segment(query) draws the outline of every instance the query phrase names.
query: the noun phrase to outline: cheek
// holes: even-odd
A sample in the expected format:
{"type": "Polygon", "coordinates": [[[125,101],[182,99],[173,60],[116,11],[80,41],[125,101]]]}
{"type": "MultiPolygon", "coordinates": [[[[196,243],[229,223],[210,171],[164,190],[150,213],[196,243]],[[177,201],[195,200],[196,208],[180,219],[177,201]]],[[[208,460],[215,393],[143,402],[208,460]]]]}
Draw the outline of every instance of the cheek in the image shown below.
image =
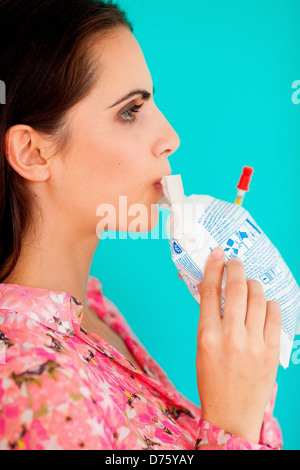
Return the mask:
{"type": "Polygon", "coordinates": [[[145,183],[151,179],[151,173],[150,166],[153,166],[149,141],[145,137],[143,132],[131,129],[129,123],[125,126],[108,123],[107,120],[97,118],[97,114],[93,113],[86,114],[83,119],[76,119],[73,130],[73,148],[75,164],[83,185],[90,185],[91,189],[97,192],[99,199],[105,198],[106,202],[110,202],[117,195],[121,194],[133,197],[135,188],[135,195],[140,198],[145,187],[145,183]]]}
{"type": "Polygon", "coordinates": [[[105,135],[102,130],[101,135],[87,125],[84,132],[79,128],[72,154],[72,163],[68,169],[70,178],[72,179],[74,192],[73,196],[74,208],[88,227],[94,230],[97,225],[97,231],[103,229],[108,230],[140,232],[149,232],[157,225],[158,219],[157,198],[151,184],[151,177],[153,172],[149,149],[141,143],[137,145],[130,140],[113,136],[108,131],[105,135]],[[136,205],[141,205],[140,210],[136,210],[136,205]],[[120,205],[120,197],[124,198],[120,205]]]}
{"type": "Polygon", "coordinates": [[[133,150],[131,153],[127,147],[125,151],[123,147],[115,150],[107,149],[105,156],[100,157],[96,167],[94,167],[94,173],[91,177],[98,188],[97,192],[101,201],[109,203],[117,203],[120,196],[126,196],[128,201],[128,205],[132,205],[138,203],[148,204],[148,200],[150,199],[151,187],[149,172],[149,167],[146,163],[146,159],[142,160],[140,155],[136,155],[133,150]]]}
{"type": "Polygon", "coordinates": [[[84,139],[80,139],[74,155],[74,164],[72,167],[75,179],[80,182],[79,191],[93,193],[93,197],[97,200],[98,203],[103,202],[109,203],[115,200],[116,195],[122,194],[126,194],[135,179],[136,168],[134,155],[129,150],[129,154],[124,155],[124,146],[118,145],[111,140],[100,136],[98,137],[92,134],[84,139]]]}

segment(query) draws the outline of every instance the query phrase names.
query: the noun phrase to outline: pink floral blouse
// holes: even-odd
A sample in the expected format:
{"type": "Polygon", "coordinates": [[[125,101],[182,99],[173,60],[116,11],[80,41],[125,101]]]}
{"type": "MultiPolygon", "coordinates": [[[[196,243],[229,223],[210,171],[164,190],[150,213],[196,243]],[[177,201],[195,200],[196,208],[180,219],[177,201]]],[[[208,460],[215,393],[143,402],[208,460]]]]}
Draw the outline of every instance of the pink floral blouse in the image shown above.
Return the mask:
{"type": "Polygon", "coordinates": [[[68,293],[52,291],[13,284],[0,284],[0,408],[0,449],[53,450],[75,450],[79,449],[104,450],[202,450],[278,449],[282,448],[281,432],[273,413],[276,391],[276,385],[265,413],[260,444],[254,444],[201,420],[201,409],[182,395],[169,380],[166,374],[149,354],[136,337],[115,305],[103,295],[101,281],[90,275],[87,296],[88,304],[110,328],[122,338],[130,352],[140,365],[139,369],[103,339],[84,330],[80,325],[83,312],[82,304],[68,293]]]}

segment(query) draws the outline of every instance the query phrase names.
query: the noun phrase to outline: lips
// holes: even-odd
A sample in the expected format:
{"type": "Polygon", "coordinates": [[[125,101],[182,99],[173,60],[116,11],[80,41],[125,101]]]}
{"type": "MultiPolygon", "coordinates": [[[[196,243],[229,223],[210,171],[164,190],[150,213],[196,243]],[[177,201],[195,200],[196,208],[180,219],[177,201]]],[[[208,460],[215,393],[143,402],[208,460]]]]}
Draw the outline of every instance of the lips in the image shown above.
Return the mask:
{"type": "Polygon", "coordinates": [[[153,184],[153,186],[155,189],[160,195],[162,198],[164,195],[164,189],[162,184],[160,183],[162,182],[157,182],[153,184]]]}
{"type": "Polygon", "coordinates": [[[162,182],[163,177],[168,176],[172,175],[170,174],[172,173],[167,173],[169,174],[164,175],[159,179],[152,184],[161,184],[162,182]]]}

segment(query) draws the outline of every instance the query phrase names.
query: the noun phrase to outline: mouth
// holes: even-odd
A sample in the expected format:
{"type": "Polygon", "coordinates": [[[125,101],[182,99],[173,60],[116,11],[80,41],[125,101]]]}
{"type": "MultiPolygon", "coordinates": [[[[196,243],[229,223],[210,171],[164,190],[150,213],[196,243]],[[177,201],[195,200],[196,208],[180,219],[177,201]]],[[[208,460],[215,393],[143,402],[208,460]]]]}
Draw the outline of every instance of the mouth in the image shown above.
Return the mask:
{"type": "Polygon", "coordinates": [[[158,180],[153,183],[153,186],[155,189],[160,195],[162,198],[164,195],[164,189],[162,184],[162,180],[164,176],[170,176],[171,174],[172,173],[168,173],[168,174],[163,176],[158,180]]]}
{"type": "Polygon", "coordinates": [[[154,189],[158,192],[161,197],[165,196],[164,195],[164,191],[163,186],[160,182],[157,182],[153,184],[154,189]]]}

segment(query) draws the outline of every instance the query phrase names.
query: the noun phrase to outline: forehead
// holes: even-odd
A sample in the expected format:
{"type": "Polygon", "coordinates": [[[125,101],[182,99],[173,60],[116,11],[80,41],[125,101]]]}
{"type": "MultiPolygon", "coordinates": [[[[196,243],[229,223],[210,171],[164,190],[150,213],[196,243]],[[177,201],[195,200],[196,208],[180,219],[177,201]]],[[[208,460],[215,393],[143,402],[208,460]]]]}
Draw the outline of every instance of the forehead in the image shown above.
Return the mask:
{"type": "Polygon", "coordinates": [[[99,85],[104,93],[109,91],[110,99],[118,98],[122,94],[130,91],[135,88],[141,88],[152,89],[152,79],[142,50],[138,42],[130,30],[123,26],[118,26],[109,32],[107,36],[103,39],[94,44],[94,49],[95,59],[99,61],[100,70],[101,70],[99,85]]]}

